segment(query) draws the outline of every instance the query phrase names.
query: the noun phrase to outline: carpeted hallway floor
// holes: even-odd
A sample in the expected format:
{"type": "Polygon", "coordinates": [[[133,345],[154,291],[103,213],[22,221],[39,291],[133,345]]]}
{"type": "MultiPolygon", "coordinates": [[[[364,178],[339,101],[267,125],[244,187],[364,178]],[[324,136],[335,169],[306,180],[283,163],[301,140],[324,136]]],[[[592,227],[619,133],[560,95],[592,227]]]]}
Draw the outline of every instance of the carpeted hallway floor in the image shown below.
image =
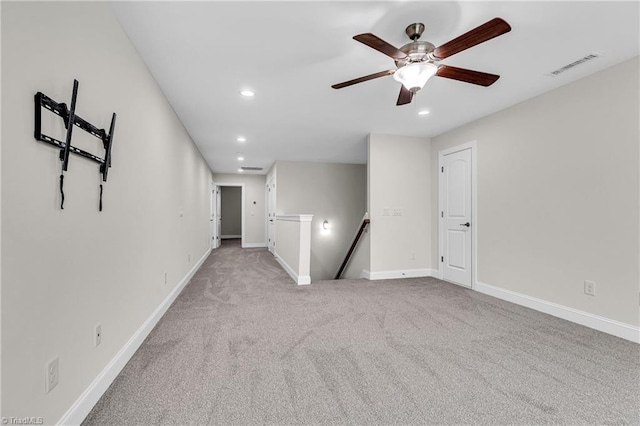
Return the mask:
{"type": "Polygon", "coordinates": [[[265,249],[241,249],[238,244],[225,244],[210,256],[87,418],[83,424],[207,424],[230,425],[265,424],[638,424],[640,420],[640,346],[626,341],[431,278],[379,281],[351,280],[318,282],[298,288],[265,249]]]}

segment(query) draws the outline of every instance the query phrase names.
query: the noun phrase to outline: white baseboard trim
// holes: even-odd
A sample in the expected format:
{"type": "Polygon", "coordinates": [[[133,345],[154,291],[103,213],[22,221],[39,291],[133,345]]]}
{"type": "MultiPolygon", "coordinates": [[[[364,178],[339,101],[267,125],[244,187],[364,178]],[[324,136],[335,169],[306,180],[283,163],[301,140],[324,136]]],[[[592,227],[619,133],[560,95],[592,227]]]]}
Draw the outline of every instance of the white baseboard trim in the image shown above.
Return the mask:
{"type": "Polygon", "coordinates": [[[265,248],[267,247],[266,243],[243,243],[242,246],[242,248],[265,248]]]}
{"type": "Polygon", "coordinates": [[[239,239],[243,236],[239,235],[221,235],[220,238],[223,239],[239,239]]]}
{"type": "Polygon", "coordinates": [[[424,269],[411,269],[403,270],[381,271],[371,272],[367,270],[363,270],[360,275],[360,277],[370,280],[397,279],[407,278],[426,277],[437,277],[438,271],[433,269],[426,268],[424,269]]]}
{"type": "Polygon", "coordinates": [[[474,290],[503,300],[523,306],[572,322],[609,334],[640,344],[640,327],[638,327],[589,313],[551,302],[508,290],[479,282],[477,282],[473,288],[474,290]]]}
{"type": "Polygon", "coordinates": [[[60,419],[56,424],[61,425],[79,425],[86,417],[92,409],[137,350],[183,289],[207,258],[211,251],[209,248],[205,253],[141,326],[93,381],[60,419]]]}
{"type": "Polygon", "coordinates": [[[298,285],[306,285],[311,284],[311,280],[310,276],[300,276],[280,257],[276,255],[275,257],[277,261],[298,285]]]}

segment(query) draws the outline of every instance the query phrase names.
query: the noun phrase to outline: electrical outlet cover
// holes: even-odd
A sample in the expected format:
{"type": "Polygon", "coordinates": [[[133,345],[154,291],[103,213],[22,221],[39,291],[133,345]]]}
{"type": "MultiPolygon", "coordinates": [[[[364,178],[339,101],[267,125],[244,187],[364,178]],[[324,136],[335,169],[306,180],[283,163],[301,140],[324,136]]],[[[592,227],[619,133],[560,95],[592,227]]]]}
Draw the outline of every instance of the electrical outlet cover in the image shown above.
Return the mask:
{"type": "Polygon", "coordinates": [[[59,360],[57,356],[56,358],[52,360],[46,365],[45,384],[45,393],[48,393],[59,384],[59,360]]]}
{"type": "Polygon", "coordinates": [[[98,324],[95,328],[95,334],[94,332],[95,340],[95,347],[99,346],[101,344],[102,338],[101,324],[98,324]]]}
{"type": "Polygon", "coordinates": [[[595,296],[595,291],[596,283],[592,281],[585,280],[584,283],[584,293],[591,296],[595,296]]]}

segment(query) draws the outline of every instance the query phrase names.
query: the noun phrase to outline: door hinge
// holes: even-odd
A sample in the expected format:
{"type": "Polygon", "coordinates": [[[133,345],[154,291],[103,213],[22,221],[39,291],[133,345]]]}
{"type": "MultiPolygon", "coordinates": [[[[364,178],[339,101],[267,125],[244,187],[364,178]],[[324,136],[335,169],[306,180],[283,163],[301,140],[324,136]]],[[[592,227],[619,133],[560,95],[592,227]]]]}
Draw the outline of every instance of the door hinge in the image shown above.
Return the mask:
{"type": "Polygon", "coordinates": [[[442,219],[444,217],[444,213],[442,210],[441,215],[442,219]]]}
{"type": "Polygon", "coordinates": [[[441,167],[441,171],[443,174],[444,170],[444,166],[441,167]]]}
{"type": "Polygon", "coordinates": [[[442,255],[441,257],[441,262],[445,261],[444,260],[444,258],[442,255]]]}

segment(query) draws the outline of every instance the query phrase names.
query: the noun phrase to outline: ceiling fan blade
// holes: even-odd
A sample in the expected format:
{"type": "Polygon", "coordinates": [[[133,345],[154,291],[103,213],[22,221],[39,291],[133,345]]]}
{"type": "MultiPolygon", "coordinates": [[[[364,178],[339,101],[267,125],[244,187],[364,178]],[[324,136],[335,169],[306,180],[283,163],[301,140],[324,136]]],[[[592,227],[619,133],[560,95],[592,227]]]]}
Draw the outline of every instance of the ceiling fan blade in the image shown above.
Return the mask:
{"type": "Polygon", "coordinates": [[[407,55],[403,52],[392,45],[383,40],[371,33],[365,33],[354,36],[353,39],[362,43],[394,59],[404,59],[407,55]]]}
{"type": "Polygon", "coordinates": [[[396,71],[394,70],[387,70],[383,71],[358,78],[340,83],[330,86],[335,89],[338,89],[356,84],[370,80],[386,76],[391,75],[396,71]]]}
{"type": "Polygon", "coordinates": [[[445,65],[441,65],[438,69],[436,73],[437,76],[461,81],[486,87],[492,85],[501,76],[492,74],[466,69],[449,66],[445,65]]]}
{"type": "Polygon", "coordinates": [[[414,93],[409,90],[403,85],[401,85],[401,87],[399,95],[397,102],[397,106],[408,104],[412,101],[413,94],[414,93]]]}
{"type": "Polygon", "coordinates": [[[487,22],[448,42],[436,48],[433,53],[435,57],[442,59],[446,58],[455,54],[508,32],[512,29],[507,22],[500,18],[495,18],[487,22]]]}

